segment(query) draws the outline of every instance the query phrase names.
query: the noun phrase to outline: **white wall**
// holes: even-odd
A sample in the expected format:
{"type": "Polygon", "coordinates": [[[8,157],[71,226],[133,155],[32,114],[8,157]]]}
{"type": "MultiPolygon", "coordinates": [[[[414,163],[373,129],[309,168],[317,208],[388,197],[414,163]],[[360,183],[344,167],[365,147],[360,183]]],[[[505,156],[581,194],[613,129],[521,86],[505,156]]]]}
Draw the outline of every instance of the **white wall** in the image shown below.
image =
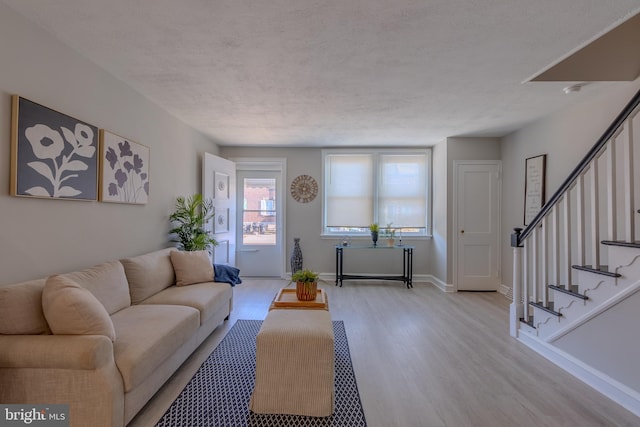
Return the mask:
{"type": "Polygon", "coordinates": [[[433,198],[433,204],[432,208],[433,220],[433,248],[430,268],[431,274],[446,284],[450,284],[448,272],[447,250],[449,218],[447,210],[449,194],[448,190],[447,181],[448,162],[447,159],[447,140],[433,146],[432,156],[433,168],[432,166],[433,182],[432,190],[433,198]]]}
{"type": "Polygon", "coordinates": [[[217,153],[217,146],[210,140],[167,113],[126,85],[33,25],[4,5],[0,3],[0,131],[1,150],[0,159],[0,285],[90,266],[97,263],[161,248],[167,246],[168,217],[177,196],[200,191],[201,154],[205,151],[217,153]],[[131,139],[150,147],[150,195],[148,205],[141,206],[72,201],[9,197],[11,94],[17,94],[46,106],[131,139]]]}
{"type": "MultiPolygon", "coordinates": [[[[286,249],[287,263],[292,250],[294,237],[301,237],[300,243],[303,254],[304,266],[320,273],[335,274],[335,247],[339,239],[335,237],[321,237],[322,228],[322,159],[321,148],[273,148],[235,147],[221,146],[220,155],[225,158],[253,157],[266,158],[287,158],[287,175],[284,187],[286,194],[286,249]],[[292,198],[289,192],[289,188],[293,179],[302,174],[307,174],[317,179],[320,189],[318,197],[310,203],[299,203],[292,198]]],[[[414,275],[420,275],[431,274],[432,264],[433,243],[432,239],[407,239],[403,237],[403,244],[414,245],[414,275]]],[[[397,267],[400,273],[402,266],[401,261],[394,263],[377,260],[373,263],[369,260],[359,263],[354,262],[349,264],[349,273],[364,273],[368,272],[385,273],[397,273],[387,269],[397,267]]],[[[361,243],[370,243],[369,237],[363,237],[361,243]]]]}
{"type": "Polygon", "coordinates": [[[503,138],[501,155],[503,162],[502,217],[502,281],[505,286],[512,288],[512,251],[510,245],[510,235],[515,227],[522,227],[524,200],[524,166],[526,158],[546,153],[546,196],[550,198],[599,138],[632,97],[640,88],[640,78],[636,82],[608,84],[601,89],[590,94],[590,86],[585,87],[582,92],[570,95],[581,97],[580,102],[564,110],[551,115],[527,126],[503,138]]]}

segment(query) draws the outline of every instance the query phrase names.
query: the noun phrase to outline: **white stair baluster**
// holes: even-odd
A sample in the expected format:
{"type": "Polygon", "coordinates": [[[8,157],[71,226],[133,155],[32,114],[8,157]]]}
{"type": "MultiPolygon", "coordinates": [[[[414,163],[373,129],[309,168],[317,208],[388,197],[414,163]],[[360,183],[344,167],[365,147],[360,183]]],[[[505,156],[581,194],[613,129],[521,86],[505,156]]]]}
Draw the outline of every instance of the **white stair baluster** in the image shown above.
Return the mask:
{"type": "Polygon", "coordinates": [[[553,208],[551,213],[552,223],[551,235],[552,243],[552,256],[551,260],[553,275],[553,284],[560,287],[560,264],[559,235],[560,233],[558,219],[558,203],[553,208]]]}
{"type": "Polygon", "coordinates": [[[576,226],[577,258],[577,265],[585,265],[585,219],[584,196],[584,175],[580,174],[577,179],[575,188],[576,190],[576,226]]]}
{"type": "Polygon", "coordinates": [[[617,224],[616,193],[617,190],[616,185],[616,142],[615,137],[609,142],[607,161],[607,210],[607,231],[609,240],[617,240],[617,224]]]}
{"type": "Polygon", "coordinates": [[[535,228],[531,234],[531,270],[532,276],[531,280],[532,294],[532,301],[536,303],[540,302],[539,293],[539,265],[538,250],[539,252],[538,243],[538,239],[539,227],[535,227],[535,228]]]}
{"type": "Polygon", "coordinates": [[[540,258],[541,262],[540,267],[540,290],[542,303],[546,308],[548,305],[548,288],[547,269],[548,265],[547,248],[547,222],[548,216],[545,216],[542,220],[540,228],[541,237],[540,242],[540,258]]]}
{"type": "Polygon", "coordinates": [[[523,252],[523,260],[522,264],[523,276],[523,287],[522,285],[523,293],[524,318],[525,322],[529,322],[529,300],[530,302],[529,293],[529,263],[528,256],[529,252],[528,248],[530,243],[530,239],[528,238],[524,241],[523,252]]]}
{"type": "Polygon", "coordinates": [[[591,202],[590,206],[591,214],[591,240],[589,245],[591,254],[590,255],[592,268],[597,269],[600,267],[600,250],[599,227],[600,224],[599,219],[599,202],[598,179],[598,159],[596,156],[591,165],[591,175],[590,189],[591,193],[590,198],[591,202]]]}
{"type": "Polygon", "coordinates": [[[566,277],[566,285],[567,289],[570,289],[572,282],[572,272],[571,249],[571,225],[570,192],[567,192],[564,196],[563,210],[564,240],[564,254],[566,277]]]}
{"type": "Polygon", "coordinates": [[[624,178],[625,198],[624,205],[625,211],[624,216],[625,232],[624,239],[629,242],[633,242],[635,239],[635,223],[634,218],[635,214],[634,197],[634,185],[633,162],[633,134],[632,121],[630,118],[626,124],[628,128],[626,143],[624,145],[624,153],[623,157],[624,161],[623,169],[624,171],[624,178]]]}

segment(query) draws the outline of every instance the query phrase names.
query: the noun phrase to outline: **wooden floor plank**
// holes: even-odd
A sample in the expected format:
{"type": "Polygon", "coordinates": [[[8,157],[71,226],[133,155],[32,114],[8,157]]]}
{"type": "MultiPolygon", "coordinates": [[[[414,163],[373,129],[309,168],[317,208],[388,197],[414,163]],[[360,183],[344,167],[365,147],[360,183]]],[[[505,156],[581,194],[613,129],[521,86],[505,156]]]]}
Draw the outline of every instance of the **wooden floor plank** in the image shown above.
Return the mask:
{"type": "MultiPolygon", "coordinates": [[[[509,336],[509,301],[497,293],[443,293],[431,284],[415,283],[413,289],[408,289],[398,282],[345,281],[341,289],[328,282],[320,285],[327,293],[333,320],[344,320],[359,389],[368,425],[372,427],[404,426],[453,427],[476,426],[506,427],[521,426],[640,426],[640,419],[509,336]]],[[[244,283],[234,288],[234,310],[229,321],[215,331],[131,423],[130,427],[153,426],[237,319],[264,319],[271,301],[279,289],[287,285],[287,281],[271,279],[244,279],[244,283]]]]}

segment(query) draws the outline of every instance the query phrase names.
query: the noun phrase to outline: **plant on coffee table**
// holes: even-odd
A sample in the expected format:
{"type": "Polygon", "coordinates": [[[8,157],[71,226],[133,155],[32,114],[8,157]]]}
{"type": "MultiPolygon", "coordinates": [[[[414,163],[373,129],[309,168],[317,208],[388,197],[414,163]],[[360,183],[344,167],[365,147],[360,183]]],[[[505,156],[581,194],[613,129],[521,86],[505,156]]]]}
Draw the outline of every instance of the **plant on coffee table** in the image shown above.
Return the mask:
{"type": "Polygon", "coordinates": [[[292,282],[296,282],[296,295],[299,301],[310,301],[315,300],[317,293],[317,285],[319,274],[308,269],[304,269],[293,273],[291,278],[292,282]]]}

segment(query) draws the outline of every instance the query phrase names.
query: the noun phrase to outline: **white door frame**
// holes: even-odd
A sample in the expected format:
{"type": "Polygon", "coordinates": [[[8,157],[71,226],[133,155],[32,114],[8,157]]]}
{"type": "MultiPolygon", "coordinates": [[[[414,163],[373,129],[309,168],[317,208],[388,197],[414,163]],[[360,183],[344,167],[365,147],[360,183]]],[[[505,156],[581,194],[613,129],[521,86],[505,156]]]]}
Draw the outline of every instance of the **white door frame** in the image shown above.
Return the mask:
{"type": "MultiPolygon", "coordinates": [[[[458,223],[458,174],[460,165],[496,165],[498,168],[498,182],[501,187],[502,165],[502,160],[453,160],[453,190],[452,195],[453,225],[450,236],[452,245],[453,281],[454,292],[458,292],[458,232],[459,228],[458,223]]],[[[498,194],[498,221],[497,238],[498,242],[497,253],[497,263],[498,277],[501,277],[501,255],[502,243],[501,231],[502,227],[501,218],[501,195],[502,191],[500,187],[498,194]]],[[[498,290],[502,284],[498,283],[498,290]]]]}
{"type": "MultiPolygon", "coordinates": [[[[286,188],[286,168],[287,158],[265,158],[239,157],[237,158],[230,158],[236,165],[236,171],[279,171],[282,185],[282,191],[278,200],[277,210],[281,223],[282,242],[281,255],[282,260],[281,271],[281,278],[285,278],[287,261],[286,260],[286,219],[285,215],[286,209],[286,188]]],[[[237,233],[242,233],[242,227],[236,227],[237,233]]],[[[242,239],[242,234],[236,236],[236,240],[242,239]]]]}

